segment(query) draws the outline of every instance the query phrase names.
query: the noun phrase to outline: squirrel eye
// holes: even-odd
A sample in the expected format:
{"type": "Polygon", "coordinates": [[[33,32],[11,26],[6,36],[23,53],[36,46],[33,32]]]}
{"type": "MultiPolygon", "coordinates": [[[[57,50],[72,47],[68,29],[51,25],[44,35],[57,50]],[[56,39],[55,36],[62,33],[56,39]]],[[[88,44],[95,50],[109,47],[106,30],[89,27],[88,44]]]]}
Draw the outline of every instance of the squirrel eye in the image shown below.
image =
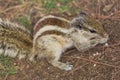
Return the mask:
{"type": "Polygon", "coordinates": [[[96,31],[94,30],[90,30],[91,33],[96,33],[96,31]]]}
{"type": "Polygon", "coordinates": [[[79,29],[83,28],[79,25],[77,25],[75,26],[79,29]]]}

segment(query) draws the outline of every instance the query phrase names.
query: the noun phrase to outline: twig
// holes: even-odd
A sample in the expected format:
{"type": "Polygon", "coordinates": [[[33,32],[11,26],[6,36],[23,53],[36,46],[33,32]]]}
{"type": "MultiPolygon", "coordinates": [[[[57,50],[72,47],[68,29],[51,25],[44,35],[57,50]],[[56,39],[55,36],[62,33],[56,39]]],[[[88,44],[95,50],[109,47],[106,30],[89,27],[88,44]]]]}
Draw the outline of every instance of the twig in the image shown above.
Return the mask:
{"type": "Polygon", "coordinates": [[[106,15],[101,15],[99,16],[95,15],[93,16],[101,19],[110,19],[108,18],[112,19],[110,18],[115,18],[119,19],[120,17],[119,16],[117,17],[111,17],[114,16],[116,14],[120,14],[120,11],[116,11],[118,12],[110,13],[112,14],[105,16],[106,15]]]}
{"type": "Polygon", "coordinates": [[[71,56],[70,58],[82,59],[82,60],[94,63],[99,64],[105,65],[111,67],[120,69],[120,66],[116,66],[109,64],[101,62],[96,61],[89,59],[81,57],[73,57],[71,56]]]}
{"type": "MultiPolygon", "coordinates": [[[[120,41],[115,44],[109,45],[107,47],[112,47],[119,46],[120,45],[120,41]]],[[[103,46],[105,47],[107,46],[103,46]]]]}
{"type": "Polygon", "coordinates": [[[73,52],[77,50],[74,48],[72,50],[71,48],[69,52],[68,50],[65,54],[71,54],[69,53],[73,52]]]}
{"type": "MultiPolygon", "coordinates": [[[[109,64],[105,63],[92,60],[86,58],[80,57],[73,57],[71,56],[70,58],[82,59],[82,60],[90,62],[97,64],[100,64],[105,65],[111,67],[120,69],[120,66],[116,66],[109,64]]],[[[76,70],[76,69],[75,68],[75,70],[76,70]]]]}
{"type": "MultiPolygon", "coordinates": [[[[116,66],[109,64],[101,62],[96,61],[89,59],[81,57],[72,57],[72,56],[69,58],[81,59],[85,61],[91,62],[97,64],[99,64],[107,66],[112,67],[116,69],[118,69],[116,68],[120,69],[120,66],[116,66]]],[[[80,66],[74,69],[68,73],[67,74],[67,75],[71,74],[75,71],[76,71],[84,66],[80,66]]],[[[86,65],[85,63],[84,67],[86,65]]],[[[87,64],[88,64],[88,63],[87,62],[87,64]]]]}
{"type": "Polygon", "coordinates": [[[7,80],[8,75],[7,73],[4,79],[5,80],[7,80]]]}
{"type": "Polygon", "coordinates": [[[10,10],[15,9],[22,7],[23,7],[28,4],[30,3],[27,2],[21,5],[19,5],[13,6],[8,8],[3,11],[0,12],[0,14],[6,13],[6,12],[10,10]]]}

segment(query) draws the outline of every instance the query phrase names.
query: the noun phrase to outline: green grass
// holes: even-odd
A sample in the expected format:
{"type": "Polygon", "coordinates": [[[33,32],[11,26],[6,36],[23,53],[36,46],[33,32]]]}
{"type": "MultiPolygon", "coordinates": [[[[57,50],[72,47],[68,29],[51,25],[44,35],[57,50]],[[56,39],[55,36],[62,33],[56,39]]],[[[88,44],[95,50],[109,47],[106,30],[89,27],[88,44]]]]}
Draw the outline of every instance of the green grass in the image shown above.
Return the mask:
{"type": "Polygon", "coordinates": [[[32,33],[33,30],[31,29],[33,28],[32,23],[29,16],[20,16],[17,18],[21,24],[25,27],[32,33]]]}
{"type": "Polygon", "coordinates": [[[4,57],[3,55],[0,55],[0,76],[11,75],[18,73],[17,72],[17,67],[13,65],[13,61],[11,60],[14,60],[8,57],[4,57]]]}
{"type": "Polygon", "coordinates": [[[25,0],[18,0],[18,1],[21,5],[24,1],[25,0]]]}
{"type": "Polygon", "coordinates": [[[61,6],[60,6],[58,10],[60,11],[58,12],[65,12],[69,10],[70,8],[70,7],[66,5],[67,6],[63,5],[61,6]]]}
{"type": "Polygon", "coordinates": [[[53,10],[54,9],[55,9],[62,13],[63,12],[69,11],[70,9],[70,5],[69,5],[71,1],[72,3],[72,0],[44,0],[43,3],[44,6],[49,12],[53,10]],[[57,6],[57,4],[60,4],[60,6],[57,6]]]}
{"type": "Polygon", "coordinates": [[[18,18],[22,25],[26,27],[30,25],[31,25],[31,24],[28,17],[26,16],[22,16],[18,17],[18,18]]]}
{"type": "Polygon", "coordinates": [[[69,3],[73,0],[55,0],[63,3],[69,3]]]}
{"type": "Polygon", "coordinates": [[[56,4],[54,3],[50,0],[48,0],[45,4],[45,8],[48,10],[50,10],[56,7],[56,4]]]}

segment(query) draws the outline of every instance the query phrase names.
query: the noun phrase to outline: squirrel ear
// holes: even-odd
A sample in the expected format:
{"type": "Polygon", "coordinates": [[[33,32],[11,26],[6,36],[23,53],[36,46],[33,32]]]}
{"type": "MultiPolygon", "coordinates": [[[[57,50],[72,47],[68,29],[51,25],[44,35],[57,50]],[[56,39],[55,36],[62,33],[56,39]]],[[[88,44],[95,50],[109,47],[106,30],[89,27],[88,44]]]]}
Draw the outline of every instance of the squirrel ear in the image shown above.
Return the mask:
{"type": "Polygon", "coordinates": [[[80,16],[87,16],[87,12],[83,11],[81,11],[80,14],[80,16]]]}

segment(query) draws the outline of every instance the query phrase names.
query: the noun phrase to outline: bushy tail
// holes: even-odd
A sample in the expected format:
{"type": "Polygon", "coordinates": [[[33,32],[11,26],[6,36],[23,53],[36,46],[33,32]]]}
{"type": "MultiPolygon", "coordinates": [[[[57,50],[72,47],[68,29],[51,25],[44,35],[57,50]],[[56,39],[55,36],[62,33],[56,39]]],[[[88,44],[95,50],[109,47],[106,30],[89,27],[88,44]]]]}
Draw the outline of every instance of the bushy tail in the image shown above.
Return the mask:
{"type": "Polygon", "coordinates": [[[25,27],[17,25],[17,24],[9,22],[8,20],[4,20],[0,19],[0,54],[2,54],[6,56],[15,57],[19,57],[20,59],[23,58],[31,52],[32,48],[32,38],[30,32],[26,29],[25,28],[25,27]]]}

